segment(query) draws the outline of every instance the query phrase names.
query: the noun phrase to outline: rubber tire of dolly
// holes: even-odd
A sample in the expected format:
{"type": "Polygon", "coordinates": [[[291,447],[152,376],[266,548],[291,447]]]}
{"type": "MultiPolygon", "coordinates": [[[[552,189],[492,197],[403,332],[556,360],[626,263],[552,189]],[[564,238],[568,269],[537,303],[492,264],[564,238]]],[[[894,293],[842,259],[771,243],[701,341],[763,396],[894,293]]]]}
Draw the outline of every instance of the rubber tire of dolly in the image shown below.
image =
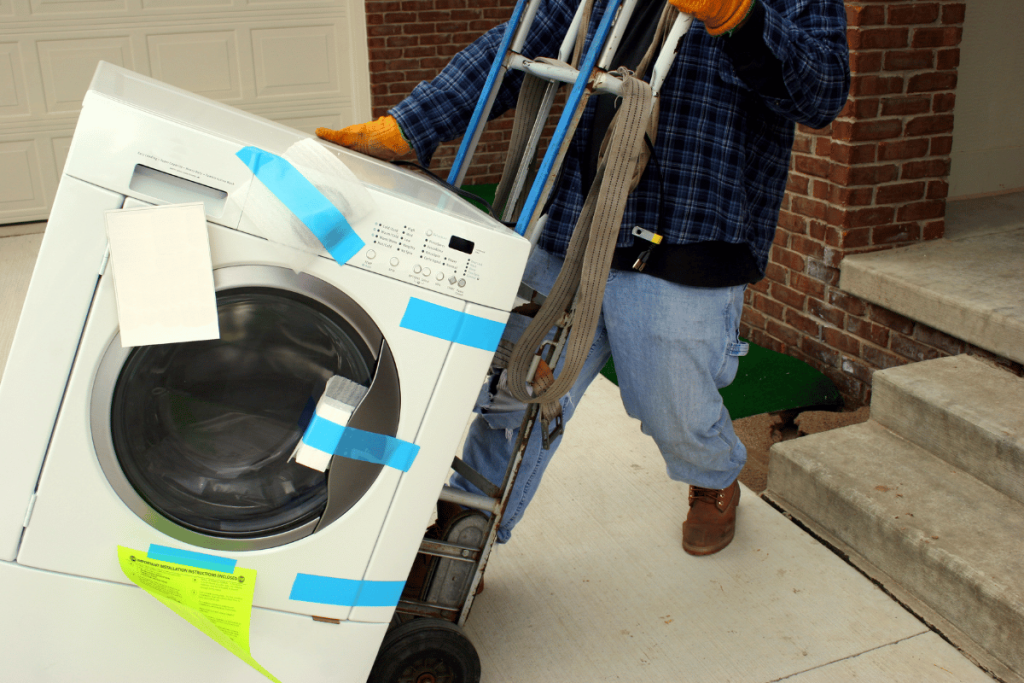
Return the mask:
{"type": "Polygon", "coordinates": [[[479,683],[481,672],[480,660],[475,648],[458,625],[444,620],[429,618],[416,618],[389,630],[382,643],[367,683],[397,683],[405,671],[419,663],[425,667],[423,673],[430,671],[430,661],[438,675],[451,674],[451,683],[479,683]]]}

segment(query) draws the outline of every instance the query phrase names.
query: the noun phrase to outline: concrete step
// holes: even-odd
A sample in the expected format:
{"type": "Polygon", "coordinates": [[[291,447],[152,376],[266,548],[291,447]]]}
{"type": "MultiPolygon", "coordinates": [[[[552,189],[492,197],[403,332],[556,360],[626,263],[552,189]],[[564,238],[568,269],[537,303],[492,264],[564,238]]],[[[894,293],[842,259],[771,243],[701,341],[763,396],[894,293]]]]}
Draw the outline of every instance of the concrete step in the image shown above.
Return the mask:
{"type": "Polygon", "coordinates": [[[1024,363],[1024,288],[1020,287],[1024,249],[1024,228],[957,239],[941,239],[897,249],[848,256],[841,262],[840,289],[925,324],[954,337],[1020,363],[1024,363]]]}
{"type": "Polygon", "coordinates": [[[924,605],[923,616],[936,615],[942,632],[995,671],[1003,671],[1007,680],[1020,680],[1024,672],[1024,560],[1021,554],[1024,536],[1024,505],[895,434],[873,420],[864,423],[776,444],[771,451],[767,498],[822,535],[898,595],[909,595],[908,603],[924,605]]]}
{"type": "Polygon", "coordinates": [[[1024,380],[970,356],[962,355],[917,363],[877,372],[873,376],[871,416],[877,422],[1019,502],[1024,503],[1024,380]]]}

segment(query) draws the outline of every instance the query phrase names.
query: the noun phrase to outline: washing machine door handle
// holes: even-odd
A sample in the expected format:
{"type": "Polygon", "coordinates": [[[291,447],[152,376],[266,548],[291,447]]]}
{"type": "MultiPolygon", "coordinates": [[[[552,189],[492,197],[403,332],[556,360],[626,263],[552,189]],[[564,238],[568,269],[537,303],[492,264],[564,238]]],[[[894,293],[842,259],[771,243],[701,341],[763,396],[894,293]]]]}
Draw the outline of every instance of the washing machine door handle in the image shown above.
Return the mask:
{"type": "MultiPolygon", "coordinates": [[[[383,339],[378,355],[376,368],[369,389],[349,419],[346,427],[388,436],[396,436],[400,417],[401,397],[397,367],[387,341],[383,339]]],[[[313,532],[316,533],[342,516],[354,505],[383,468],[381,464],[349,459],[335,455],[327,472],[327,502],[323,513],[313,532]]]]}

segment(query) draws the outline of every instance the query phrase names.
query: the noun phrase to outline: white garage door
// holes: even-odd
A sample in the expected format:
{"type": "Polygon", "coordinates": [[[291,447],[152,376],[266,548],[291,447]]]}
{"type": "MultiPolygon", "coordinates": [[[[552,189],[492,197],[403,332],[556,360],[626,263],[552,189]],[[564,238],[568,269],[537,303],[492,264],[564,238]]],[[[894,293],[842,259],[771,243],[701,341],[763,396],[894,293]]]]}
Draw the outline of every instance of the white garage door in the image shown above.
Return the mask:
{"type": "Polygon", "coordinates": [[[84,96],[98,60],[104,60],[308,132],[322,125],[337,127],[369,118],[371,111],[364,0],[0,0],[0,225],[47,218],[84,96]]]}

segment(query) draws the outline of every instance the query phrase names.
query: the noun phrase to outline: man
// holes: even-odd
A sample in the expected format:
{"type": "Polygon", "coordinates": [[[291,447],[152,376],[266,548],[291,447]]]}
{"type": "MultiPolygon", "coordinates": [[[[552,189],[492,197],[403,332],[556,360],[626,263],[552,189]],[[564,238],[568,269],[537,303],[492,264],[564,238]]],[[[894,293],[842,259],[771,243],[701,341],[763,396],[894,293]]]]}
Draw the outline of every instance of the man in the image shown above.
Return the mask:
{"type": "MultiPolygon", "coordinates": [[[[707,555],[720,551],[732,541],[740,492],[737,479],[747,457],[717,390],[730,384],[748,347],[737,338],[745,286],[763,278],[785,187],[795,122],[823,128],[840,112],[848,94],[850,80],[843,0],[668,0],[681,11],[696,17],[662,89],[654,157],[627,202],[593,346],[578,379],[562,402],[565,421],[611,354],[614,358],[625,409],[655,441],[666,462],[669,478],[689,484],[689,512],[683,524],[683,548],[692,555],[707,555]],[[631,235],[637,225],[664,237],[657,247],[631,235]],[[643,253],[647,265],[640,273],[632,266],[643,253]]],[[[410,96],[377,121],[336,131],[318,129],[319,136],[387,160],[414,151],[425,165],[438,144],[463,135],[504,30],[504,24],[486,33],[454,58],[433,81],[420,83],[410,96]]],[[[552,287],[596,167],[596,154],[614,106],[609,96],[591,99],[574,136],[548,210],[548,222],[524,274],[524,282],[545,294],[552,287]]],[[[492,481],[501,481],[522,417],[523,406],[512,399],[496,371],[483,390],[462,458],[492,481]]],[[[497,537],[505,543],[529,503],[560,440],[543,451],[536,429],[527,450],[497,537]]],[[[554,56],[579,0],[545,0],[522,52],[526,57],[554,56]]],[[[635,67],[648,43],[665,0],[641,0],[613,66],[635,67]]],[[[522,78],[510,75],[499,92],[492,117],[512,107],[522,78]]],[[[514,314],[504,334],[516,340],[529,321],[514,314]]],[[[589,31],[599,23],[604,3],[596,1],[589,31]]],[[[467,490],[475,488],[456,474],[452,484],[467,490]]]]}

